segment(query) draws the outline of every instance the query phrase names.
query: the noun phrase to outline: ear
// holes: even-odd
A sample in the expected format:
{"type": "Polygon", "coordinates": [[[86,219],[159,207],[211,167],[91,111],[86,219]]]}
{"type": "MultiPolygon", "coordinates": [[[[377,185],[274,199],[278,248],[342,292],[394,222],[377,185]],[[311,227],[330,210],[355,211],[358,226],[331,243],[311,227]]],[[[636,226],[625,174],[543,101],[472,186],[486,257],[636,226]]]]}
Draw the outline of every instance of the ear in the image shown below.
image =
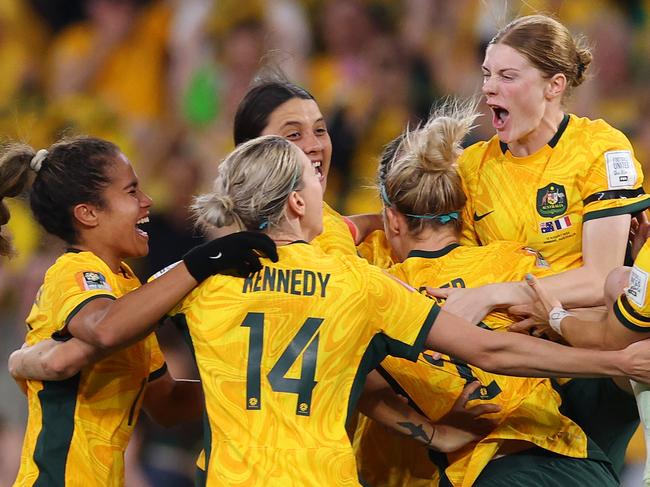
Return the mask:
{"type": "Polygon", "coordinates": [[[96,206],[88,203],[77,204],[73,209],[73,213],[74,221],[79,224],[85,227],[93,228],[99,225],[99,214],[98,210],[96,206]]]}
{"type": "Polygon", "coordinates": [[[306,212],[306,205],[304,200],[300,192],[296,191],[292,191],[287,201],[287,209],[297,217],[303,217],[306,212]]]}
{"type": "Polygon", "coordinates": [[[546,90],[545,95],[549,100],[554,98],[561,97],[566,89],[567,85],[567,80],[565,75],[561,73],[557,73],[551,77],[548,81],[546,90]]]}
{"type": "Polygon", "coordinates": [[[385,208],[385,214],[386,222],[385,229],[392,235],[396,236],[400,235],[405,232],[406,228],[406,222],[404,216],[393,208],[385,208]]]}

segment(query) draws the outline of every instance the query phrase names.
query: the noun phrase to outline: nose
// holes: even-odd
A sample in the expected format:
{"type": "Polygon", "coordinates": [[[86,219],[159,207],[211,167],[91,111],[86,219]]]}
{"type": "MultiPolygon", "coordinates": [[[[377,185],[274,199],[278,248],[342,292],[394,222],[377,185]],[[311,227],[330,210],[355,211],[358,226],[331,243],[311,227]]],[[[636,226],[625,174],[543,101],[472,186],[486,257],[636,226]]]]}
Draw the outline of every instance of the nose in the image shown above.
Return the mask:
{"type": "Polygon", "coordinates": [[[141,195],[140,202],[140,206],[144,208],[149,208],[152,206],[153,202],[152,198],[147,195],[146,193],[142,192],[141,195]]]}
{"type": "Polygon", "coordinates": [[[303,150],[307,155],[314,152],[323,151],[323,146],[322,142],[316,134],[313,132],[305,136],[305,140],[303,150]]]}
{"type": "Polygon", "coordinates": [[[492,76],[485,76],[484,79],[482,87],[482,91],[483,95],[494,94],[496,90],[496,84],[492,76]]]}

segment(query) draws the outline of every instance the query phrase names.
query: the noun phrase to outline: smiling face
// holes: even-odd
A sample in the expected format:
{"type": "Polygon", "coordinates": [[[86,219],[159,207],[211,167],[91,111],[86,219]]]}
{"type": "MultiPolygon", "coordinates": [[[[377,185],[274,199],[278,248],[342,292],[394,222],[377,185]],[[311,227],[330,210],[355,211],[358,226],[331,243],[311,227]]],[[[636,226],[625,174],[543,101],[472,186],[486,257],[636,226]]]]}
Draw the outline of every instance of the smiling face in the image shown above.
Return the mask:
{"type": "Polygon", "coordinates": [[[529,62],[526,57],[510,46],[503,44],[493,44],[487,48],[484,62],[482,66],[483,76],[483,92],[487,104],[492,110],[492,123],[500,140],[508,144],[533,145],[535,150],[549,142],[558,126],[553,126],[559,112],[561,117],[560,98],[556,94],[551,80],[545,78],[542,73],[529,62]]]}
{"type": "Polygon", "coordinates": [[[305,213],[302,219],[302,228],[305,233],[306,241],[310,241],[314,238],[322,233],[323,227],[323,221],[322,217],[323,207],[323,193],[321,183],[322,179],[320,171],[314,167],[310,159],[304,154],[300,154],[303,169],[302,174],[302,183],[301,188],[298,192],[303,198],[305,205],[305,213]]]}
{"type": "Polygon", "coordinates": [[[119,153],[109,171],[111,182],[105,189],[102,195],[105,206],[96,210],[98,222],[94,238],[98,238],[98,244],[102,244],[104,248],[102,252],[108,260],[141,257],[147,255],[149,249],[148,242],[148,234],[138,226],[149,221],[149,211],[152,201],[139,187],[138,179],[129,161],[123,154],[119,153]]]}
{"type": "Polygon", "coordinates": [[[276,135],[284,137],[294,143],[302,150],[318,173],[318,178],[323,192],[325,188],[332,155],[332,146],[331,141],[324,118],[316,102],[311,99],[293,98],[278,106],[270,115],[268,122],[261,135],[276,135]]]}

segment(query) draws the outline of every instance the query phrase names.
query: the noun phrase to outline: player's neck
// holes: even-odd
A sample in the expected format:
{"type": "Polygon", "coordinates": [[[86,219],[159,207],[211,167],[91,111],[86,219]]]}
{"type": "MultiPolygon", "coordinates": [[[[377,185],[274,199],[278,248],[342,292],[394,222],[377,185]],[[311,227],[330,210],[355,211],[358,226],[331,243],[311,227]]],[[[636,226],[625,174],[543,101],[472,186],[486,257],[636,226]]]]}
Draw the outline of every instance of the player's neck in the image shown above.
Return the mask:
{"type": "Polygon", "coordinates": [[[414,250],[437,251],[444,249],[450,245],[459,243],[459,232],[451,225],[446,225],[441,228],[435,229],[427,229],[416,236],[409,236],[406,243],[408,248],[408,252],[414,250]]]}

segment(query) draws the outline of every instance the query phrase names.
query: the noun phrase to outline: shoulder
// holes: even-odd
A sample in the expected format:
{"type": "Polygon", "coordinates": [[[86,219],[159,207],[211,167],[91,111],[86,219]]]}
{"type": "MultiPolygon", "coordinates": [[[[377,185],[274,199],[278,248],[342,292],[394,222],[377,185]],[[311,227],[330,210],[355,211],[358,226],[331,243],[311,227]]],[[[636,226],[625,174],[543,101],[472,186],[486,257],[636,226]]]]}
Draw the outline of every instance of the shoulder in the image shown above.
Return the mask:
{"type": "Polygon", "coordinates": [[[90,252],[66,252],[58,258],[46,273],[46,277],[52,279],[64,279],[70,275],[74,275],[80,272],[93,272],[98,273],[105,277],[107,266],[98,256],[90,252]]]}
{"type": "Polygon", "coordinates": [[[484,159],[498,156],[500,152],[499,139],[495,134],[490,140],[478,142],[464,149],[458,161],[459,169],[462,175],[469,173],[471,169],[480,165],[484,159]]]}
{"type": "Polygon", "coordinates": [[[325,202],[323,202],[323,217],[327,216],[329,217],[342,219],[342,215],[339,213],[328,204],[325,202]]]}
{"type": "Polygon", "coordinates": [[[615,148],[619,146],[624,149],[630,149],[630,142],[623,132],[613,127],[605,121],[601,119],[592,120],[585,117],[581,117],[571,114],[569,123],[572,143],[577,139],[581,139],[591,147],[596,150],[605,150],[601,147],[608,147],[615,148]]]}

